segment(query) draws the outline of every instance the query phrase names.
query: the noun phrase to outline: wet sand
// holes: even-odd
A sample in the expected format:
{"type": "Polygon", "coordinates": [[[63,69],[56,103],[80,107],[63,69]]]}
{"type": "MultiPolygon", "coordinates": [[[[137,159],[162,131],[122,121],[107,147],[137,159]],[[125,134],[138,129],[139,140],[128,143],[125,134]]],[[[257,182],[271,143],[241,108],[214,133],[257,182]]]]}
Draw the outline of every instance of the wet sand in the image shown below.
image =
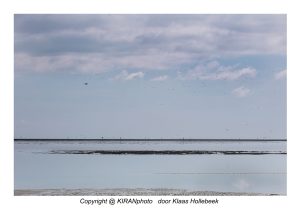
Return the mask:
{"type": "Polygon", "coordinates": [[[119,188],[121,189],[29,189],[15,190],[14,193],[15,196],[262,196],[279,195],[277,194],[266,194],[254,193],[232,192],[226,192],[204,191],[194,191],[174,189],[145,189],[141,188],[133,189],[119,188]]]}

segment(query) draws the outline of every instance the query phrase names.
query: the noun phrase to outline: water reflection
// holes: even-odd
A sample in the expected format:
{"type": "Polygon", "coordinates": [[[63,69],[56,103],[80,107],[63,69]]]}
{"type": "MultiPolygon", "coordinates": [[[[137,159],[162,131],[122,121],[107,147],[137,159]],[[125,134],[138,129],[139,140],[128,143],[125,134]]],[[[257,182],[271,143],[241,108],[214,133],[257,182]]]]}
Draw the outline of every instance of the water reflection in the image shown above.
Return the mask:
{"type": "Polygon", "coordinates": [[[76,149],[138,149],[136,150],[174,148],[174,150],[184,147],[184,149],[231,150],[245,150],[286,151],[286,143],[231,143],[188,143],[183,144],[178,142],[158,143],[124,143],[120,144],[116,142],[110,143],[78,143],[74,142],[60,143],[23,143],[15,142],[15,189],[44,188],[71,188],[75,189],[82,188],[166,188],[208,191],[272,193],[279,194],[286,194],[286,155],[222,155],[218,154],[214,155],[78,155],[44,154],[52,150],[63,149],[69,150],[76,149]]]}

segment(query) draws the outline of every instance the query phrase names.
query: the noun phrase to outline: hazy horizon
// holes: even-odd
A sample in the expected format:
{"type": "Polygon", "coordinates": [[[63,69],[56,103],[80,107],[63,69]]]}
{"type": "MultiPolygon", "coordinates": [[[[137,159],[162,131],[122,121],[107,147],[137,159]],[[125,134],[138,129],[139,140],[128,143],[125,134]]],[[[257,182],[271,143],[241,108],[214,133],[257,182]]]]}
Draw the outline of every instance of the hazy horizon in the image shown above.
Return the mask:
{"type": "Polygon", "coordinates": [[[112,141],[132,140],[145,141],[150,140],[165,141],[163,140],[170,141],[185,141],[183,140],[190,141],[188,140],[194,141],[198,141],[196,140],[203,141],[232,141],[241,140],[246,141],[248,140],[253,141],[276,140],[284,141],[288,139],[284,138],[183,138],[185,137],[181,138],[153,138],[149,137],[145,138],[130,138],[126,137],[112,138],[104,138],[100,137],[96,138],[68,138],[70,137],[64,138],[60,137],[54,138],[41,138],[43,137],[35,138],[29,138],[23,137],[25,138],[19,137],[21,138],[13,138],[16,140],[70,140],[68,139],[73,140],[97,140],[101,141],[102,140],[114,140],[112,141]]]}

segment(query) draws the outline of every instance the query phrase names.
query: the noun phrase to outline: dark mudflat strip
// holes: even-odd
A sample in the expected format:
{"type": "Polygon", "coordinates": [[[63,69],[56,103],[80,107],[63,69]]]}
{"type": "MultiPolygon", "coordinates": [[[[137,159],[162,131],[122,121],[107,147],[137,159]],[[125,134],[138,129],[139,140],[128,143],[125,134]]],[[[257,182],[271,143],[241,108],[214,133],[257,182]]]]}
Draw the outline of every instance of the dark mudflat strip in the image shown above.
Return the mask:
{"type": "Polygon", "coordinates": [[[197,150],[54,150],[48,153],[51,154],[93,154],[114,155],[124,155],[128,154],[139,155],[203,155],[214,154],[235,155],[255,155],[276,154],[286,154],[286,152],[276,151],[217,151],[197,150]]]}

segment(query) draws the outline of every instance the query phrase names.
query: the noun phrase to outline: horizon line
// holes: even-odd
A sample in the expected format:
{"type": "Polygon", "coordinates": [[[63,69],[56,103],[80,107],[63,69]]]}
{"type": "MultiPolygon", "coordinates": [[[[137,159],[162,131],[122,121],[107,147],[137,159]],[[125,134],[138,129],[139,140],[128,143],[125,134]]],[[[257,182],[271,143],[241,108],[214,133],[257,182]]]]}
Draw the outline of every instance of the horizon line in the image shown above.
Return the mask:
{"type": "Polygon", "coordinates": [[[76,141],[287,141],[286,137],[282,139],[268,138],[265,139],[261,138],[213,138],[125,138],[119,137],[121,138],[14,138],[14,141],[67,141],[71,140],[76,141]]]}

